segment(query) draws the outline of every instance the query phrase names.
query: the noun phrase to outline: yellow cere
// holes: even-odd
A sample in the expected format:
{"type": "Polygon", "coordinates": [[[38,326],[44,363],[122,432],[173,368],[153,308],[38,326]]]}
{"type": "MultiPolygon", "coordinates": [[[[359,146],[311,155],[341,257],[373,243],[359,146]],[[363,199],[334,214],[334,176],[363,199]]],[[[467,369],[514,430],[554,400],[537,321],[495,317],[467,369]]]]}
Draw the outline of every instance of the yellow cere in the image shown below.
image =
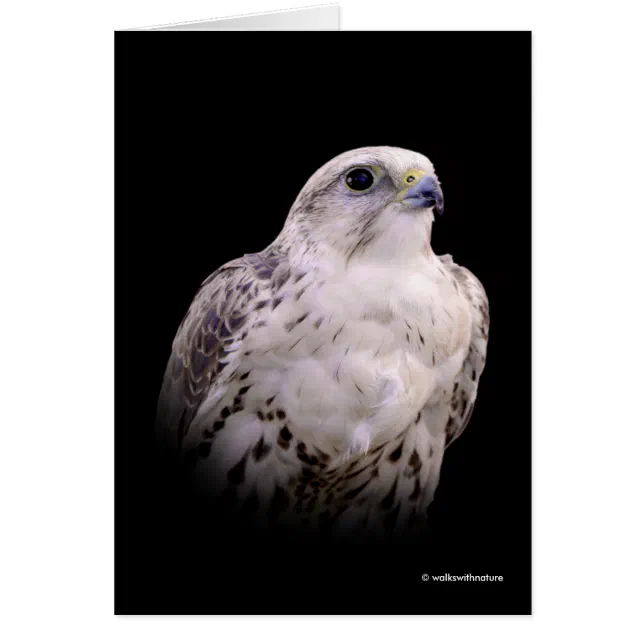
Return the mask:
{"type": "Polygon", "coordinates": [[[397,196],[397,200],[403,200],[408,190],[415,186],[418,182],[422,176],[426,174],[424,170],[414,169],[409,171],[404,175],[403,182],[403,189],[399,192],[397,196]]]}

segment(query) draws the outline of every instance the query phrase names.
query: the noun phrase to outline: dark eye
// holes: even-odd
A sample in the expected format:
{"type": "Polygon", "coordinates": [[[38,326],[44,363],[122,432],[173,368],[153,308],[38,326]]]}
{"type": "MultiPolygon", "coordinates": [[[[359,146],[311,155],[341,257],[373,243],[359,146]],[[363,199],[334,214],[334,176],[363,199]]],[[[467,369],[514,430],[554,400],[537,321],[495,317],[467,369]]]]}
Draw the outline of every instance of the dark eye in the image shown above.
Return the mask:
{"type": "Polygon", "coordinates": [[[346,184],[351,190],[358,191],[364,191],[370,188],[374,182],[374,176],[369,170],[362,168],[356,168],[349,172],[346,177],[346,184]]]}

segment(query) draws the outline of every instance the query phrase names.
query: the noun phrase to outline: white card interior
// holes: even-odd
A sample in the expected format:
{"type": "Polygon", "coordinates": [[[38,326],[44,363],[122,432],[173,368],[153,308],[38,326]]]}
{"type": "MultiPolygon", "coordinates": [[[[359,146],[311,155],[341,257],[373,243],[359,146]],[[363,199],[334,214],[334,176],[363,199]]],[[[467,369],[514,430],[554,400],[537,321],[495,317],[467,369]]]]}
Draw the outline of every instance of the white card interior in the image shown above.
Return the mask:
{"type": "Polygon", "coordinates": [[[285,30],[292,31],[311,30],[315,31],[324,30],[340,30],[340,8],[338,4],[327,5],[308,7],[282,11],[278,11],[215,19],[210,19],[173,24],[134,28],[129,30],[161,30],[165,31],[180,30],[188,31],[193,30],[207,31],[212,30],[285,30]]]}

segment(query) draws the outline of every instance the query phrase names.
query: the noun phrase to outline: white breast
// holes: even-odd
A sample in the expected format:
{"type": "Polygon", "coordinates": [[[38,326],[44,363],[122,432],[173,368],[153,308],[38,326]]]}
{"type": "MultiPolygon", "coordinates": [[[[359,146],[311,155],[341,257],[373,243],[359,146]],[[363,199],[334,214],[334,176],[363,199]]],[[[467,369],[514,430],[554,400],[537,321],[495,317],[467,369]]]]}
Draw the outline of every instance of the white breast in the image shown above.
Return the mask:
{"type": "Polygon", "coordinates": [[[358,426],[367,427],[372,442],[395,436],[408,425],[430,398],[441,396],[449,390],[465,356],[465,347],[469,346],[470,314],[467,301],[435,262],[423,258],[416,265],[395,268],[378,265],[356,265],[349,270],[318,272],[303,280],[304,293],[291,292],[266,318],[268,325],[255,335],[250,348],[253,369],[261,369],[269,391],[279,386],[281,404],[304,440],[310,439],[322,448],[344,450],[358,426]],[[305,314],[305,319],[291,326],[305,314]]]}

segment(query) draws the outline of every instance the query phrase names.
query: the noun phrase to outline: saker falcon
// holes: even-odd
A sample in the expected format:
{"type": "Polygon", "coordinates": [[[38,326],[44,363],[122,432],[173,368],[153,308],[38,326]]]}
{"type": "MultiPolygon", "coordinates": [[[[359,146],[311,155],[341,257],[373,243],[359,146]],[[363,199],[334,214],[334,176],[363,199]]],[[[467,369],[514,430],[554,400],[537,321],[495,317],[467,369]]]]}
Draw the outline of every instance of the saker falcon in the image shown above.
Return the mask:
{"type": "Polygon", "coordinates": [[[430,244],[434,215],[443,213],[443,195],[431,162],[421,154],[393,147],[367,147],[340,154],[317,171],[300,191],[276,240],[264,250],[226,263],[203,282],[175,336],[159,400],[156,425],[163,438],[176,450],[197,491],[252,513],[260,524],[310,525],[314,530],[334,534],[402,534],[423,523],[437,487],[444,451],[463,431],[471,415],[485,361],[489,324],[488,300],[475,275],[454,263],[450,255],[435,256],[430,244]]]}

